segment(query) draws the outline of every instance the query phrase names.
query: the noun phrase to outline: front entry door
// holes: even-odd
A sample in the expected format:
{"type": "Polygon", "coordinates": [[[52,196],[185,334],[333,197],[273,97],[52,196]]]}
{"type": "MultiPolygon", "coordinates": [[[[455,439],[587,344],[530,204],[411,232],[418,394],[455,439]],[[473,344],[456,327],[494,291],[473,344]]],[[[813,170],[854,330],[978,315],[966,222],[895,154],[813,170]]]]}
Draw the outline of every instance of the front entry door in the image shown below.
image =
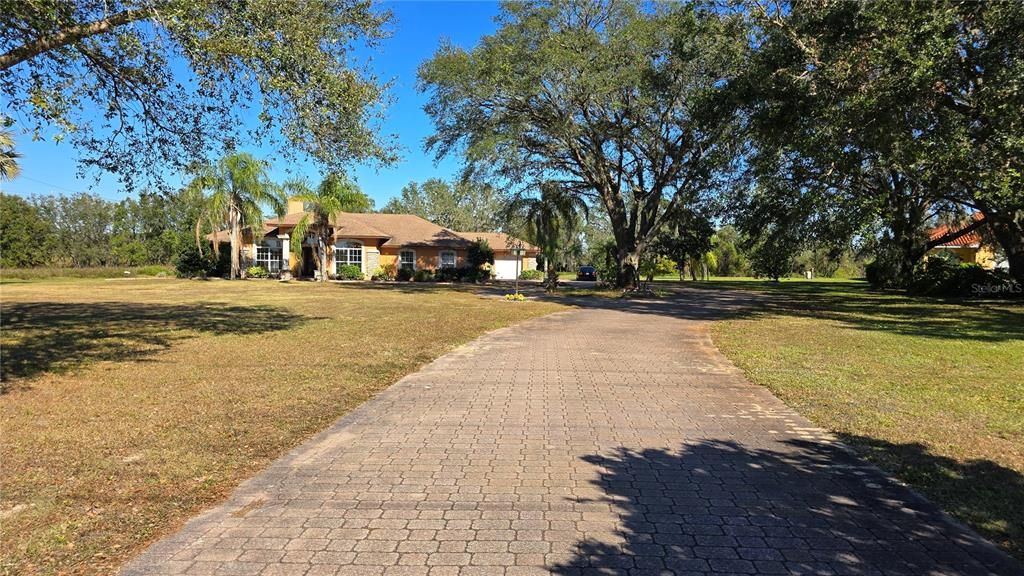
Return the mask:
{"type": "Polygon", "coordinates": [[[303,246],[302,251],[302,262],[301,277],[313,277],[316,269],[316,266],[312,247],[308,246],[303,246]]]}

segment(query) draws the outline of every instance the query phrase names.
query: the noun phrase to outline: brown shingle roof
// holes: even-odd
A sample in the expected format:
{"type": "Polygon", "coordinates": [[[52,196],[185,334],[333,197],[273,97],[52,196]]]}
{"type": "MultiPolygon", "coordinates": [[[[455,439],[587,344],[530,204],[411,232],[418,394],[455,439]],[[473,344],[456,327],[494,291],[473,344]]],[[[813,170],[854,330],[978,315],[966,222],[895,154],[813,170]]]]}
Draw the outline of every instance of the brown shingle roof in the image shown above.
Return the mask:
{"type": "Polygon", "coordinates": [[[382,245],[393,247],[405,246],[436,247],[459,249],[466,249],[470,242],[456,233],[417,216],[408,214],[342,214],[343,221],[357,221],[381,230],[387,233],[388,240],[382,245]]]}
{"type": "MultiPolygon", "coordinates": [[[[497,252],[507,252],[512,244],[519,240],[504,233],[488,232],[456,232],[440,226],[415,215],[404,214],[354,213],[338,213],[331,223],[335,228],[335,238],[367,238],[386,239],[382,246],[397,247],[430,247],[460,249],[465,249],[478,238],[484,239],[497,252]]],[[[269,218],[264,221],[264,234],[289,233],[301,219],[304,213],[296,212],[277,218],[269,218]]],[[[538,248],[523,241],[523,247],[529,252],[539,252],[538,248]]],[[[222,239],[228,236],[224,230],[221,234],[222,239]]]]}
{"type": "MultiPolygon", "coordinates": [[[[223,229],[218,232],[205,234],[205,239],[212,242],[215,238],[215,234],[219,238],[220,242],[228,242],[230,238],[230,229],[223,229]]],[[[263,227],[263,235],[265,236],[269,235],[276,236],[277,230],[277,225],[269,222],[271,221],[265,220],[263,227]]],[[[249,228],[246,226],[243,230],[243,236],[249,228]]]]}
{"type": "Polygon", "coordinates": [[[479,238],[487,241],[488,245],[497,252],[509,251],[514,243],[521,242],[524,249],[530,252],[539,252],[539,248],[529,243],[504,233],[498,232],[458,232],[457,234],[471,241],[474,241],[479,238]]]}
{"type": "MultiPolygon", "coordinates": [[[[338,213],[331,223],[336,228],[335,237],[342,238],[373,238],[386,239],[382,246],[438,247],[442,248],[465,249],[471,242],[456,233],[417,216],[405,214],[347,213],[338,213]]],[[[304,214],[300,212],[287,215],[279,219],[275,218],[267,220],[268,225],[280,228],[281,232],[286,233],[296,225],[304,214]]]]}
{"type": "MultiPolygon", "coordinates": [[[[364,214],[339,213],[333,218],[332,224],[335,228],[336,236],[363,238],[389,238],[390,234],[371,225],[362,218],[353,218],[364,214]]],[[[280,218],[267,219],[265,223],[279,229],[286,234],[300,221],[304,214],[303,211],[286,215],[280,218]]]]}

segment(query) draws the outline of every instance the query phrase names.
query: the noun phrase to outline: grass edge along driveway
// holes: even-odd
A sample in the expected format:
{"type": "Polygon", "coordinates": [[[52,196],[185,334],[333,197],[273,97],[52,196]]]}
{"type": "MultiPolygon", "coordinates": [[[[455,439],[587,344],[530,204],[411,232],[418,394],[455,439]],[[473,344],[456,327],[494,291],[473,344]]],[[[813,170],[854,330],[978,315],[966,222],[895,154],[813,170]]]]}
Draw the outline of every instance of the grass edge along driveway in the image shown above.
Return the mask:
{"type": "Polygon", "coordinates": [[[712,325],[714,343],[755,383],[766,386],[782,400],[819,425],[834,432],[863,457],[908,484],[1014,556],[1024,559],[1024,376],[1024,306],[1019,302],[941,300],[871,292],[863,282],[794,282],[723,281],[685,284],[713,290],[755,290],[764,297],[763,307],[712,325]]]}
{"type": "Polygon", "coordinates": [[[201,510],[225,498],[237,484],[398,379],[482,333],[562,309],[557,304],[485,298],[459,287],[347,285],[262,281],[78,280],[4,283],[2,287],[2,362],[9,392],[0,396],[0,486],[0,549],[0,574],[113,573],[127,558],[201,510]]]}

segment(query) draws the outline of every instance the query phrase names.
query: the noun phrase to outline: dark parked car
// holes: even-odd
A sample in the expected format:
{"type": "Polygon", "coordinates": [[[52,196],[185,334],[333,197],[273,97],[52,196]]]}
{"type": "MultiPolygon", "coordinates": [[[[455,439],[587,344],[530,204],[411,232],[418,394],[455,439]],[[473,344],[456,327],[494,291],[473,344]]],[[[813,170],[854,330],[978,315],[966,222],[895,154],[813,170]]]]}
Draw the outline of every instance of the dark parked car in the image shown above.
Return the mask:
{"type": "Polygon", "coordinates": [[[597,276],[596,269],[592,266],[583,266],[579,268],[576,279],[579,281],[597,281],[597,276]]]}

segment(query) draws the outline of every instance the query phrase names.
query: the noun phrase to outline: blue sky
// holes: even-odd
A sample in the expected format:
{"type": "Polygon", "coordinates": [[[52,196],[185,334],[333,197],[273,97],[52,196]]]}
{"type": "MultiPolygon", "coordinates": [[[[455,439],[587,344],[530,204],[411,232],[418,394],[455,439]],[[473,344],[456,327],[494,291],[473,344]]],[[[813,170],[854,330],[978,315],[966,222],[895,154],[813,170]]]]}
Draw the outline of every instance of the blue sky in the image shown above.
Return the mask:
{"type": "MultiPolygon", "coordinates": [[[[420,63],[432,55],[444,38],[467,48],[474,46],[482,36],[495,31],[494,17],[498,11],[498,3],[489,2],[382,2],[381,6],[392,10],[395,17],[390,27],[394,35],[370,53],[372,67],[381,80],[393,79],[392,102],[383,131],[388,134],[398,134],[402,160],[392,167],[377,169],[365,166],[353,166],[350,173],[380,208],[409,181],[421,181],[432,177],[451,178],[457,175],[460,165],[457,158],[446,159],[436,166],[431,155],[424,153],[422,143],[432,132],[432,123],[421,108],[427,99],[416,91],[416,72],[420,63]]],[[[79,191],[90,191],[113,201],[127,196],[113,177],[104,177],[97,185],[92,175],[79,180],[74,150],[65,143],[60,145],[48,141],[32,142],[28,136],[16,135],[17,150],[21,153],[22,176],[3,185],[3,192],[22,195],[39,194],[66,194],[79,191]]],[[[290,166],[293,170],[305,175],[315,184],[321,176],[312,164],[290,166]]],[[[284,180],[287,176],[284,165],[276,165],[272,174],[273,179],[284,180]]]]}

